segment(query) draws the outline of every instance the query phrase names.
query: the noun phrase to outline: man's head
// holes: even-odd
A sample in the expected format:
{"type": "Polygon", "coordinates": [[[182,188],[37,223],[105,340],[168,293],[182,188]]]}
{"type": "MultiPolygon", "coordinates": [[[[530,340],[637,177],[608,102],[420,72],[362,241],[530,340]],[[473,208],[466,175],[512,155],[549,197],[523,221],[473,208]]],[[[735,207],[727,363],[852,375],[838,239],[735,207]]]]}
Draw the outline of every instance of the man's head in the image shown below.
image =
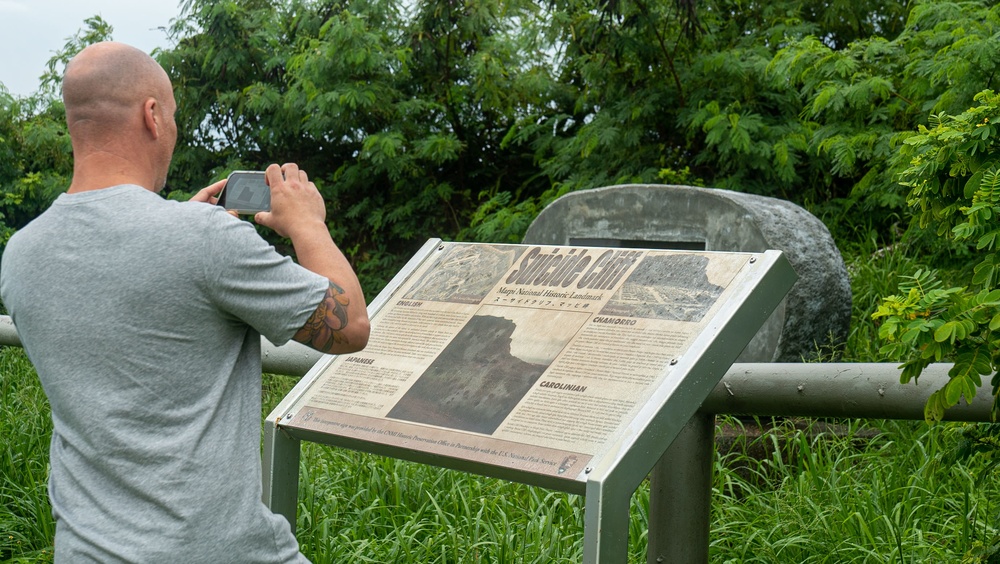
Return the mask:
{"type": "Polygon", "coordinates": [[[155,60],[140,50],[122,43],[106,42],[88,46],[69,62],[63,81],[63,97],[69,131],[73,144],[75,164],[73,185],[95,187],[104,182],[135,183],[157,192],[164,187],[177,134],[174,116],[176,106],[169,77],[155,60]]]}

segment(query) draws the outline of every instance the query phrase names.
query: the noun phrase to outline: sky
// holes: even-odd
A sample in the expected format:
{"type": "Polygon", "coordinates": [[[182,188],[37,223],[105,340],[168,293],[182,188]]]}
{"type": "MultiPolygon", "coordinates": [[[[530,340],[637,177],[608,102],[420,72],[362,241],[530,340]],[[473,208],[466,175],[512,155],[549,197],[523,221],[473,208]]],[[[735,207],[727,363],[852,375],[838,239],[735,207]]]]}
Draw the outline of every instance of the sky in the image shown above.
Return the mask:
{"type": "Polygon", "coordinates": [[[171,47],[165,31],[158,29],[168,27],[171,19],[179,15],[180,0],[0,0],[0,72],[0,81],[12,95],[25,96],[35,92],[40,84],[39,77],[45,72],[47,61],[65,45],[66,41],[84,27],[84,20],[98,14],[113,27],[112,39],[130,44],[149,53],[156,47],[171,47]]]}

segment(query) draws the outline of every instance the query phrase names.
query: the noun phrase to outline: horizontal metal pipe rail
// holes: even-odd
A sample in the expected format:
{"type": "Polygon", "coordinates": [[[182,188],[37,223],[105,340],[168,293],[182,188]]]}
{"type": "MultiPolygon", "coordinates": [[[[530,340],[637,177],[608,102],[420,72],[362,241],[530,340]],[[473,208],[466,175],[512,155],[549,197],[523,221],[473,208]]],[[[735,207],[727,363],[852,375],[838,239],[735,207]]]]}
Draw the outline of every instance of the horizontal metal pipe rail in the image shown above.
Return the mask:
{"type": "MultiPolygon", "coordinates": [[[[733,365],[700,407],[703,413],[768,416],[832,417],[923,420],[923,405],[931,393],[947,383],[950,364],[933,364],[926,369],[916,384],[900,385],[898,365],[890,363],[742,363],[733,365]]],[[[301,377],[321,358],[322,354],[293,341],[279,347],[262,338],[262,363],[264,372],[301,377]]],[[[989,382],[985,382],[970,405],[962,404],[946,411],[946,420],[987,422],[991,420],[992,392],[989,382]]],[[[9,316],[0,316],[0,345],[22,346],[9,316]]]]}
{"type": "MultiPolygon", "coordinates": [[[[768,416],[831,417],[877,419],[924,420],[924,404],[930,395],[949,381],[948,372],[953,365],[947,363],[931,364],[915,383],[901,384],[899,380],[900,370],[896,363],[763,363],[759,364],[734,364],[700,407],[704,413],[768,416]]],[[[961,403],[945,412],[945,419],[955,421],[990,422],[993,399],[991,385],[987,379],[977,391],[977,395],[970,404],[961,403]]]]}

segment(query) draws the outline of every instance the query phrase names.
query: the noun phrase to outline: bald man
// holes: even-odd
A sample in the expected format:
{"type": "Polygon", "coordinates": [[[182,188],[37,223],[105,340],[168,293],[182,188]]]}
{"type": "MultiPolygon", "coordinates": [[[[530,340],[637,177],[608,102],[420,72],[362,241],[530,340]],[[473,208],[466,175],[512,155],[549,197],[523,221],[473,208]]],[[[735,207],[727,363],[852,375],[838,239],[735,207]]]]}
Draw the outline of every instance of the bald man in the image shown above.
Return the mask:
{"type": "Polygon", "coordinates": [[[62,90],[74,155],[73,182],[48,210],[12,237],[1,259],[0,293],[51,403],[54,428],[50,449],[50,496],[56,523],[56,562],[305,562],[287,523],[262,504],[259,450],[261,401],[260,334],[277,344],[293,339],[327,353],[353,352],[365,346],[370,331],[364,297],[353,270],[328,234],[324,201],[307,175],[294,164],[268,166],[266,173],[272,192],[272,211],[257,214],[254,220],[291,239],[300,264],[276,253],[249,224],[213,205],[224,181],[203,189],[189,202],[173,202],[161,197],[177,135],[171,84],[164,70],[144,52],[119,43],[98,43],[83,50],[67,66],[62,90]]]}

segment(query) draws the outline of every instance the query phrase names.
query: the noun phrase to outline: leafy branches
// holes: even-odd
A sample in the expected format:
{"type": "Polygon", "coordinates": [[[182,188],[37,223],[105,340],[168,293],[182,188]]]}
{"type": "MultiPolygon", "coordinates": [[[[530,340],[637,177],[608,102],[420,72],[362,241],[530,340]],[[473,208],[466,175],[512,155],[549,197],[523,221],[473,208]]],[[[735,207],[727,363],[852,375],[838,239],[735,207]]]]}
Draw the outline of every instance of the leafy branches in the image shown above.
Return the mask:
{"type": "MultiPolygon", "coordinates": [[[[297,161],[312,174],[329,202],[330,227],[368,280],[369,293],[427,236],[515,241],[546,202],[569,191],[623,183],[657,183],[666,179],[786,198],[851,222],[829,227],[850,234],[857,224],[883,235],[908,213],[906,189],[895,180],[910,163],[893,157],[920,147],[903,144],[921,126],[935,128],[934,116],[959,115],[976,92],[995,87],[1000,11],[992,2],[838,0],[834,2],[701,0],[561,0],[541,4],[524,0],[422,0],[404,5],[388,0],[185,0],[170,32],[175,47],[155,53],[175,84],[179,140],[167,188],[179,199],[234,168],[259,168],[271,162],[297,161]]],[[[52,167],[8,167],[18,159],[0,159],[0,180],[26,177],[33,187],[10,189],[11,201],[60,181],[45,171],[65,171],[66,143],[40,122],[8,134],[0,149],[34,157],[22,140],[39,139],[52,167]]],[[[941,217],[926,216],[951,204],[924,202],[914,208],[926,226],[968,226],[955,237],[984,252],[996,245],[993,192],[987,192],[959,207],[941,217]]],[[[979,181],[995,187],[990,157],[993,116],[963,134],[965,156],[941,158],[979,181]]],[[[948,170],[928,171],[927,190],[955,190],[948,170]]],[[[999,266],[985,261],[975,274],[977,285],[995,283],[999,266]]],[[[66,48],[111,32],[97,19],[66,48]]],[[[29,111],[41,116],[47,103],[57,124],[59,103],[50,99],[29,111]]],[[[50,71],[53,88],[61,68],[55,60],[50,71]]]]}
{"type": "MultiPolygon", "coordinates": [[[[258,0],[190,1],[185,3],[185,17],[174,25],[177,48],[160,53],[160,60],[173,78],[178,101],[180,138],[168,186],[186,193],[233,168],[261,168],[270,162],[295,161],[308,170],[327,199],[330,228],[353,261],[371,295],[428,236],[452,237],[470,223],[482,191],[520,196],[523,187],[537,177],[529,154],[503,142],[515,119],[542,109],[553,87],[538,33],[541,11],[533,2],[423,0],[405,10],[389,0],[295,0],[289,3],[258,0]]],[[[546,187],[536,182],[538,194],[546,187]]]]}
{"type": "Polygon", "coordinates": [[[85,27],[73,37],[68,38],[64,46],[47,62],[47,72],[42,76],[39,91],[33,95],[22,98],[12,96],[0,85],[0,253],[14,232],[43,212],[68,185],[72,171],[72,149],[65,123],[65,112],[59,95],[62,73],[66,63],[87,45],[110,38],[112,27],[97,15],[85,20],[85,27]]]}
{"type": "MultiPolygon", "coordinates": [[[[1000,97],[988,89],[974,98],[980,104],[956,116],[934,115],[930,127],[921,127],[917,133],[907,138],[897,159],[909,163],[900,175],[900,184],[909,187],[908,203],[916,209],[915,221],[924,226],[935,226],[937,233],[973,248],[977,260],[967,286],[944,289],[940,280],[931,272],[919,271],[899,289],[904,295],[887,297],[872,317],[882,320],[879,336],[887,341],[883,351],[903,360],[901,380],[906,382],[917,377],[929,363],[949,359],[954,361],[949,383],[930,398],[925,409],[927,420],[941,419],[945,409],[956,404],[963,397],[968,401],[974,397],[983,377],[992,375],[993,395],[1000,398],[1000,332],[1000,250],[997,245],[1000,234],[996,219],[1000,209],[1000,168],[994,156],[999,148],[993,124],[1000,118],[1000,97]]],[[[1000,403],[994,402],[994,414],[1000,413],[1000,403]]]]}

